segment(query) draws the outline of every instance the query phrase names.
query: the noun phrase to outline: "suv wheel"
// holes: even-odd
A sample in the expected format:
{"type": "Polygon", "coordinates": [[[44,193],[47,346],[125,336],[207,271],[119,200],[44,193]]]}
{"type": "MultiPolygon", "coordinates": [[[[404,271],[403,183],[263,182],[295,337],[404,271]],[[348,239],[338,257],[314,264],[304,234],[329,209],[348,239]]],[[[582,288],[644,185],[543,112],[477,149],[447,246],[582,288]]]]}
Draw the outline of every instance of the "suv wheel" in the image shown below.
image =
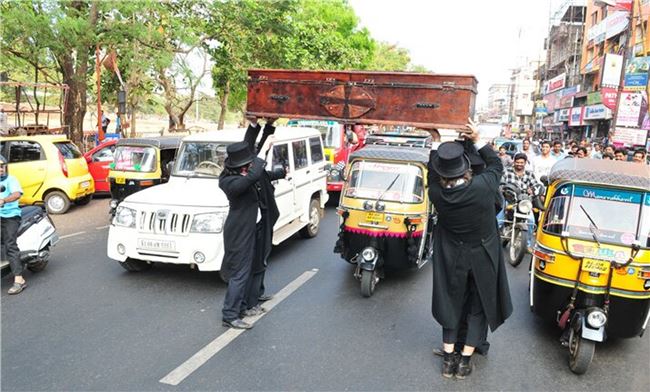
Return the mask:
{"type": "Polygon", "coordinates": [[[56,191],[52,191],[47,194],[44,200],[48,214],[62,214],[66,212],[70,207],[70,201],[65,193],[57,190],[56,191]]]}
{"type": "Polygon", "coordinates": [[[309,208],[309,222],[304,228],[300,230],[300,235],[305,238],[311,238],[315,237],[318,233],[320,224],[321,216],[321,210],[320,203],[318,199],[315,198],[311,200],[309,208]]]}

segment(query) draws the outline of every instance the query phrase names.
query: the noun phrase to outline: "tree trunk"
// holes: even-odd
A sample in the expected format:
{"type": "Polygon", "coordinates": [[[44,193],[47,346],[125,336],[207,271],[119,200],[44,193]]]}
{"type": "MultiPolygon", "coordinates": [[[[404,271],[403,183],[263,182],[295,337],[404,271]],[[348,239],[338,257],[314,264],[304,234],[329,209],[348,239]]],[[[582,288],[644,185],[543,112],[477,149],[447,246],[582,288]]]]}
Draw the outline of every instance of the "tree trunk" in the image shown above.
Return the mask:
{"type": "Polygon", "coordinates": [[[218,121],[218,130],[224,129],[225,121],[225,117],[227,110],[228,102],[230,91],[230,81],[226,81],[221,99],[220,106],[221,109],[218,121]]]}
{"type": "MultiPolygon", "coordinates": [[[[39,120],[40,102],[38,99],[37,90],[36,85],[33,89],[33,94],[36,105],[35,120],[35,124],[39,124],[39,120]]],[[[39,75],[38,70],[38,65],[37,62],[34,66],[34,84],[38,84],[39,79],[38,78],[39,75]]]]}

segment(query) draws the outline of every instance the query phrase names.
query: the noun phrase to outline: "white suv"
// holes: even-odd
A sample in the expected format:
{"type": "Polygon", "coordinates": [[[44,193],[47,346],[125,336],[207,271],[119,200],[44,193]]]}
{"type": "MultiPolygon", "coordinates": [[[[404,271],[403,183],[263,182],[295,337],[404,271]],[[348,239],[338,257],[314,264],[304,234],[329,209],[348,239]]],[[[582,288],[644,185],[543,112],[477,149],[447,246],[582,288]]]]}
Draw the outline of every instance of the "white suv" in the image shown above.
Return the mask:
{"type": "MultiPolygon", "coordinates": [[[[108,257],[116,260],[128,271],[141,271],[150,267],[152,262],[193,265],[202,271],[220,271],[224,254],[222,230],[229,208],[227,197],[219,187],[218,180],[226,154],[226,148],[229,144],[243,140],[245,129],[201,133],[184,137],[176,158],[169,182],[146,189],[129,196],[117,207],[115,216],[110,227],[107,246],[108,257]]],[[[317,236],[325,204],[328,199],[324,154],[320,132],[312,128],[278,127],[274,136],[273,151],[265,156],[266,146],[261,150],[260,157],[266,159],[268,171],[280,164],[289,168],[286,178],[274,182],[276,199],[280,216],[274,228],[273,244],[277,245],[297,232],[308,238],[317,236]]]]}

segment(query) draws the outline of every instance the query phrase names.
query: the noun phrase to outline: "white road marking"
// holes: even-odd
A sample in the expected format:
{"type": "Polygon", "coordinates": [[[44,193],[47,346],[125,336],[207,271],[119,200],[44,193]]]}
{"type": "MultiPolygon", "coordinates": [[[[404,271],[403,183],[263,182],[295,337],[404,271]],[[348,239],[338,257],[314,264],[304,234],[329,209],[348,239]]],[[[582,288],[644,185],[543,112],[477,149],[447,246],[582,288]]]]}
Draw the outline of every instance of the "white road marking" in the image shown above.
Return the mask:
{"type": "Polygon", "coordinates": [[[104,226],[97,227],[94,229],[99,230],[100,230],[110,227],[110,225],[106,225],[104,226]]]}
{"type": "Polygon", "coordinates": [[[72,237],[84,234],[87,233],[84,231],[80,231],[82,232],[78,232],[62,236],[58,237],[61,239],[69,238],[72,237]]]}
{"type": "MultiPolygon", "coordinates": [[[[225,347],[245,331],[231,328],[215,339],[204,347],[182,364],[168,374],[158,382],[171,385],[177,385],[225,347]]],[[[274,295],[272,299],[264,303],[267,312],[258,316],[246,318],[246,321],[253,324],[305,283],[317,273],[319,269],[314,269],[305,272],[274,295]]]]}

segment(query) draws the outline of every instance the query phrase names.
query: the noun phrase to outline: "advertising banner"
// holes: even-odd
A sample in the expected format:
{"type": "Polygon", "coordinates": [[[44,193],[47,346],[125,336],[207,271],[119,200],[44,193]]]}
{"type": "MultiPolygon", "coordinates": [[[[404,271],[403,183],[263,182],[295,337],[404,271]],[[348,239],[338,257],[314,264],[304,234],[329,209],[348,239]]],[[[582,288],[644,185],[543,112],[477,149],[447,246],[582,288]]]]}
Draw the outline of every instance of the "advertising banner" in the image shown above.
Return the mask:
{"type": "Polygon", "coordinates": [[[605,39],[608,39],[617,35],[624,31],[627,28],[629,20],[629,12],[625,11],[617,11],[607,16],[603,22],[606,22],[606,32],[605,39]]]}
{"type": "Polygon", "coordinates": [[[602,103],[602,99],[601,94],[600,92],[592,92],[587,95],[587,104],[589,105],[593,105],[602,103]]]}
{"type": "Polygon", "coordinates": [[[566,84],[566,73],[563,73],[549,80],[547,85],[547,89],[546,93],[551,93],[562,89],[565,88],[566,84]]]}
{"type": "Polygon", "coordinates": [[[552,112],[555,110],[557,101],[557,95],[556,93],[552,93],[544,96],[544,100],[546,101],[547,110],[548,112],[552,112]]]}
{"type": "Polygon", "coordinates": [[[640,121],[641,111],[643,103],[643,93],[629,92],[621,92],[621,94],[616,121],[616,126],[633,127],[638,127],[640,121]]]}
{"type": "Polygon", "coordinates": [[[624,87],[626,91],[641,91],[645,90],[648,84],[648,72],[650,69],[650,57],[646,56],[647,57],[636,57],[629,60],[625,68],[624,87]]]}
{"type": "Polygon", "coordinates": [[[648,131],[646,130],[635,128],[622,128],[616,127],[612,140],[614,144],[631,146],[634,145],[645,145],[648,131]]]}
{"type": "Polygon", "coordinates": [[[558,122],[568,122],[570,109],[561,109],[558,113],[558,122]]]}
{"type": "Polygon", "coordinates": [[[623,65],[623,56],[609,53],[605,55],[601,81],[601,86],[618,87],[620,83],[620,79],[623,65]]]}
{"type": "Polygon", "coordinates": [[[617,98],[617,94],[618,96],[617,90],[614,88],[606,87],[602,87],[600,91],[602,102],[605,106],[612,110],[614,110],[616,106],[617,98]]]}
{"type": "Polygon", "coordinates": [[[582,126],[583,124],[584,107],[575,107],[570,109],[569,114],[569,118],[568,125],[571,126],[582,126]]]}
{"type": "Polygon", "coordinates": [[[585,106],[583,120],[596,120],[607,119],[611,118],[612,113],[605,105],[601,104],[594,105],[585,106]]]}
{"type": "Polygon", "coordinates": [[[570,95],[560,98],[560,99],[557,105],[557,108],[568,108],[573,106],[574,95],[570,95]]]}

